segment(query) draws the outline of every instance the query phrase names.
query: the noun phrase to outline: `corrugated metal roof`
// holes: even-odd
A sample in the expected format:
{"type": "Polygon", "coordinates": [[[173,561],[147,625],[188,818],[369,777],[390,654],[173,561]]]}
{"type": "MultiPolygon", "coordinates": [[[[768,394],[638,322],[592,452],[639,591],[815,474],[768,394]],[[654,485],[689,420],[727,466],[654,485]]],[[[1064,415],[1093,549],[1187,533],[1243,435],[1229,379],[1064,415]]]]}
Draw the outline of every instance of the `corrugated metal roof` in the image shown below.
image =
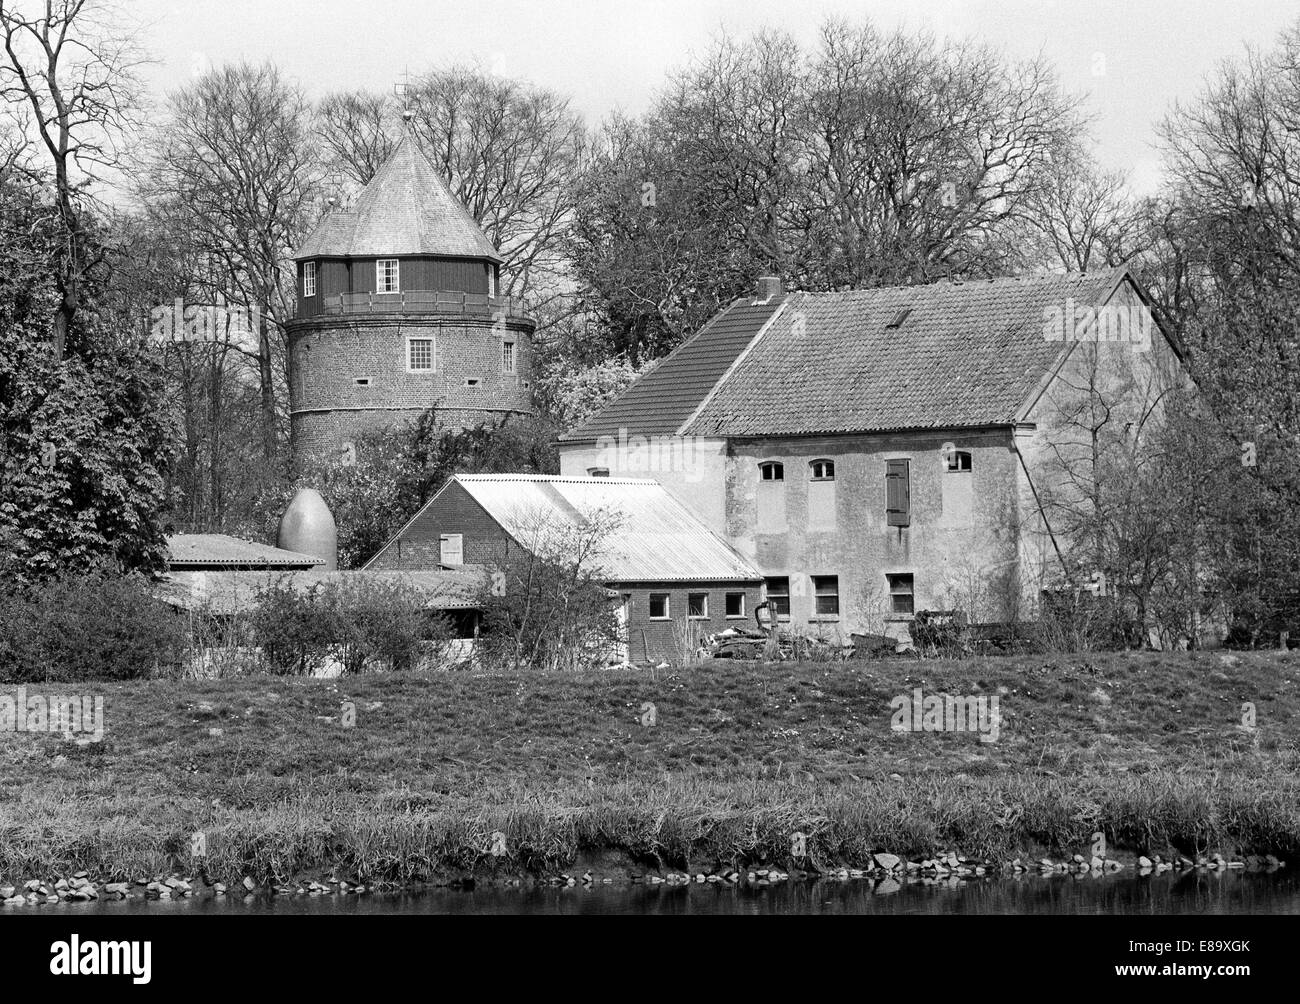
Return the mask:
{"type": "Polygon", "coordinates": [[[156,586],[156,594],[165,602],[177,608],[226,616],[250,611],[257,606],[262,593],[276,585],[283,585],[304,592],[328,582],[389,581],[411,586],[423,595],[429,609],[474,609],[487,572],[476,566],[452,571],[402,571],[398,572],[342,571],[172,571],[156,586]]]}
{"type": "Polygon", "coordinates": [[[315,556],[253,542],[223,534],[176,534],[166,537],[169,565],[173,567],[250,568],[300,568],[305,569],[324,564],[324,560],[315,556]]]}
{"type": "Polygon", "coordinates": [[[589,442],[604,436],[618,437],[622,429],[629,435],[672,435],[692,415],[780,306],[783,298],[777,296],[760,304],[748,297],[737,300],[716,315],[697,333],[664,358],[655,369],[634,383],[608,406],[582,426],[560,437],[563,442],[589,442]]]}
{"type": "Polygon", "coordinates": [[[456,197],[442,176],[432,167],[408,132],[358,197],[352,210],[335,210],[326,215],[297,251],[297,260],[320,257],[431,255],[486,258],[499,263],[503,260],[464,205],[456,197]]]}
{"type": "Polygon", "coordinates": [[[653,479],[587,478],[508,474],[457,475],[453,478],[524,548],[537,540],[539,526],[572,526],[606,512],[617,519],[600,561],[610,582],[731,581],[762,579],[761,573],[653,479]]]}
{"type": "Polygon", "coordinates": [[[1105,271],[986,281],[953,282],[842,292],[789,294],[784,309],[729,374],[683,433],[701,436],[765,436],[979,426],[1011,423],[1068,346],[1044,337],[1045,311],[1074,299],[1078,309],[1102,306],[1127,274],[1126,268],[1105,271]]]}

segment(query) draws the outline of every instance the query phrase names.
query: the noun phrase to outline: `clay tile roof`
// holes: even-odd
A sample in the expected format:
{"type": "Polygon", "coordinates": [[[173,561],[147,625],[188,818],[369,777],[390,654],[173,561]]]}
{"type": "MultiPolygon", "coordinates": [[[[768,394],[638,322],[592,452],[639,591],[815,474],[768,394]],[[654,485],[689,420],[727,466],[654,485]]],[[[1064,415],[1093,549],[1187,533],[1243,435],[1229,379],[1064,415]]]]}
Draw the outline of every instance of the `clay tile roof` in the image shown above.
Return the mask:
{"type": "Polygon", "coordinates": [[[979,280],[842,292],[788,294],[784,309],[727,376],[682,433],[703,436],[765,436],[979,426],[1011,423],[1068,347],[1044,337],[1045,311],[1073,299],[1079,310],[1104,304],[1128,272],[1122,268],[1098,272],[1036,276],[1019,279],[979,280]]]}
{"type": "Polygon", "coordinates": [[[584,425],[561,436],[562,442],[586,442],[609,436],[617,438],[623,429],[627,435],[672,435],[693,414],[781,305],[780,296],[759,303],[748,297],[737,300],[717,314],[698,333],[687,340],[584,425]]]}
{"type": "Polygon", "coordinates": [[[335,210],[326,215],[297,251],[296,258],[426,255],[485,258],[499,263],[503,260],[476,222],[407,133],[358,197],[352,210],[335,210]]]}

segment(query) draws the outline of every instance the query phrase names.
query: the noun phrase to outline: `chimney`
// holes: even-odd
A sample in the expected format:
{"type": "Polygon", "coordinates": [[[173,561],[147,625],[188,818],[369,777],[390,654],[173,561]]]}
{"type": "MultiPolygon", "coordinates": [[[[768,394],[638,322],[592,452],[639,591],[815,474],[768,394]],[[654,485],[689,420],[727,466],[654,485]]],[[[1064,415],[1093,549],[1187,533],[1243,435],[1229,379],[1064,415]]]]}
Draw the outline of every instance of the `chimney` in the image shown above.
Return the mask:
{"type": "Polygon", "coordinates": [[[783,294],[782,280],[777,276],[759,276],[756,281],[754,302],[767,302],[774,298],[779,297],[783,294]]]}

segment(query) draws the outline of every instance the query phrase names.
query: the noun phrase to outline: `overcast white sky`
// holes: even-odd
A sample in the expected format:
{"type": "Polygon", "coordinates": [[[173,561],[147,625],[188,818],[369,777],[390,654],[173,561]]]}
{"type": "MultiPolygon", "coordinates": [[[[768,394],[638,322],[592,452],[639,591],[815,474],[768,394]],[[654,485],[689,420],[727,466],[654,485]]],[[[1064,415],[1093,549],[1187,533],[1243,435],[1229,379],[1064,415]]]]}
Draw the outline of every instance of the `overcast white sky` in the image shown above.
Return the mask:
{"type": "Polygon", "coordinates": [[[476,60],[493,69],[564,92],[593,123],[615,108],[637,113],[648,106],[666,71],[704,49],[719,30],[743,33],[764,26],[780,26],[811,46],[819,22],[828,15],[870,19],[887,26],[927,27],[937,34],[988,41],[1019,57],[1043,52],[1055,64],[1067,89],[1086,93],[1097,121],[1098,156],[1105,165],[1129,170],[1134,191],[1150,191],[1158,182],[1152,125],[1176,97],[1191,97],[1221,59],[1242,54],[1245,43],[1267,47],[1283,27],[1300,17],[1296,0],[818,0],[646,0],[636,3],[583,0],[490,0],[474,3],[415,0],[276,0],[129,1],[131,12],[145,21],[145,42],[158,62],[146,76],[159,97],[189,79],[197,67],[236,59],[273,59],[311,94],[359,86],[390,89],[407,66],[413,73],[437,65],[476,60]],[[1104,56],[1104,74],[1095,75],[1096,53],[1104,56]]]}

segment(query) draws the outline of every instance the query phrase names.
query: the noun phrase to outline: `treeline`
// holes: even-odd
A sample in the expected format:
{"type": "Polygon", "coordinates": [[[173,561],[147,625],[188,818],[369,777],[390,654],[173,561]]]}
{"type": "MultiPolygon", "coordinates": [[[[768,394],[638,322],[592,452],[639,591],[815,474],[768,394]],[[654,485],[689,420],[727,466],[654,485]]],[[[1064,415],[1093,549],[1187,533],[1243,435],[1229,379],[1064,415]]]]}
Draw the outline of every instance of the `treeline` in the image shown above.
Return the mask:
{"type": "MultiPolygon", "coordinates": [[[[554,469],[548,443],[667,352],[762,273],[779,274],[791,287],[822,290],[1130,264],[1152,292],[1160,321],[1179,339],[1200,391],[1232,442],[1251,445],[1251,462],[1227,481],[1254,542],[1233,564],[1273,590],[1293,574],[1300,355],[1292,322],[1300,290],[1299,25],[1269,48],[1230,62],[1158,121],[1166,184],[1152,197],[1132,198],[1124,177],[1094,163],[1085,100],[1065,92],[1047,61],[1019,61],[980,43],[832,19],[808,48],[777,28],[723,39],[666,76],[645,114],[586,122],[563,93],[468,66],[432,67],[413,76],[400,98],[384,90],[309,94],[270,64],[231,64],[212,69],[148,107],[136,77],[142,41],[102,19],[90,0],[61,0],[45,12],[1,12],[0,97],[13,122],[0,143],[0,555],[24,577],[104,559],[132,568],[157,565],[163,527],[255,533],[268,527],[294,484],[312,478],[343,513],[345,559],[359,561],[453,469],[554,469]],[[436,417],[366,450],[358,470],[289,470],[285,323],[294,303],[293,251],[329,206],[349,203],[399,139],[404,107],[416,140],[505,257],[503,292],[524,298],[538,319],[538,421],[453,434],[436,417]],[[217,305],[248,321],[202,341],[186,338],[183,323],[158,347],[158,306],[175,303],[217,305]]],[[[1124,555],[1084,555],[1095,566],[1119,567],[1124,555]]]]}

